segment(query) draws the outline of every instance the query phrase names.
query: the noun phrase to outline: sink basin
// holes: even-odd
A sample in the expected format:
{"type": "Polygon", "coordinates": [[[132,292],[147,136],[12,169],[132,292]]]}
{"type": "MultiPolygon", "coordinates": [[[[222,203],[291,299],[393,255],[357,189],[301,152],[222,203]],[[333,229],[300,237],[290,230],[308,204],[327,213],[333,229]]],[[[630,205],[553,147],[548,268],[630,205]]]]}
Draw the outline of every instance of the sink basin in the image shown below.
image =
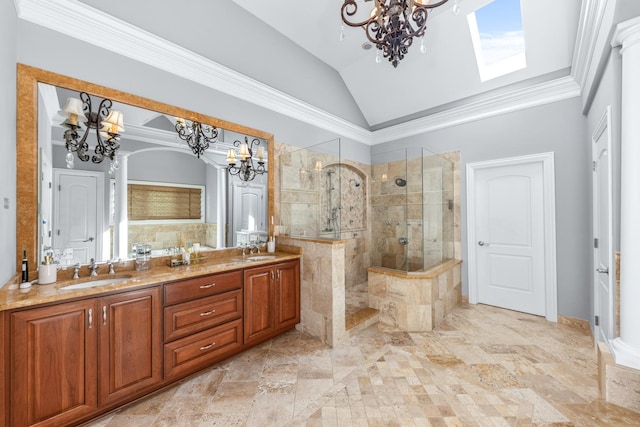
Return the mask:
{"type": "Polygon", "coordinates": [[[103,286],[117,284],[128,280],[132,277],[128,275],[126,276],[120,276],[116,277],[93,280],[89,280],[84,282],[74,284],[61,287],[60,289],[69,290],[85,289],[88,288],[103,286]]]}
{"type": "Polygon", "coordinates": [[[274,255],[259,255],[255,256],[251,256],[247,258],[247,261],[261,261],[274,259],[278,256],[274,255]]]}

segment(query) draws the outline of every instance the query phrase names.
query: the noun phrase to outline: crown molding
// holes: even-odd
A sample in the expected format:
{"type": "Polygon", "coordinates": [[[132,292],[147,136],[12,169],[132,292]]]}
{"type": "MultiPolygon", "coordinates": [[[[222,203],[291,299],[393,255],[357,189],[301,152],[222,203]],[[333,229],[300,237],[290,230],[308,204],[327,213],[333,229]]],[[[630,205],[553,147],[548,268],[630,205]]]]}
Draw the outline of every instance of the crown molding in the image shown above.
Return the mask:
{"type": "Polygon", "coordinates": [[[572,63],[572,75],[581,88],[584,90],[591,67],[598,64],[593,64],[595,51],[598,40],[598,35],[602,26],[604,18],[608,0],[582,0],[581,16],[580,17],[572,63]]]}
{"type": "MultiPolygon", "coordinates": [[[[377,130],[373,132],[246,76],[162,38],[77,1],[71,0],[15,0],[19,18],[168,72],[245,101],[358,142],[370,145],[378,144],[443,128],[557,101],[580,95],[580,86],[574,78],[566,77],[479,101],[404,123],[377,130]],[[104,40],[111,41],[104,46],[104,40]],[[95,22],[102,23],[96,27],[95,22]]],[[[582,22],[580,31],[586,31],[587,27],[582,22]]],[[[600,0],[583,0],[590,4],[600,0]]]]}
{"type": "Polygon", "coordinates": [[[373,145],[403,138],[409,137],[474,121],[560,101],[580,96],[581,91],[579,86],[571,76],[567,76],[500,95],[472,102],[421,118],[375,131],[373,145]]]}

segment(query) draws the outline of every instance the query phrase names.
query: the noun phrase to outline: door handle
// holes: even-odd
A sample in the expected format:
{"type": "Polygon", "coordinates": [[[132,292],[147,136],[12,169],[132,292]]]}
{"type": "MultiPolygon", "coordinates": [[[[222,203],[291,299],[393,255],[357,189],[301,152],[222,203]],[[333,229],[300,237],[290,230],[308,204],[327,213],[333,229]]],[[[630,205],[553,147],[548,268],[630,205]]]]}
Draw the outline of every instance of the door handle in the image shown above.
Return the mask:
{"type": "Polygon", "coordinates": [[[85,242],[92,242],[94,241],[94,237],[90,237],[87,239],[82,241],[85,242]]]}
{"type": "Polygon", "coordinates": [[[478,245],[481,246],[489,246],[490,244],[480,240],[479,242],[478,240],[478,245]]]}
{"type": "Polygon", "coordinates": [[[598,274],[599,273],[609,274],[609,272],[608,268],[598,268],[595,270],[598,274]]]}

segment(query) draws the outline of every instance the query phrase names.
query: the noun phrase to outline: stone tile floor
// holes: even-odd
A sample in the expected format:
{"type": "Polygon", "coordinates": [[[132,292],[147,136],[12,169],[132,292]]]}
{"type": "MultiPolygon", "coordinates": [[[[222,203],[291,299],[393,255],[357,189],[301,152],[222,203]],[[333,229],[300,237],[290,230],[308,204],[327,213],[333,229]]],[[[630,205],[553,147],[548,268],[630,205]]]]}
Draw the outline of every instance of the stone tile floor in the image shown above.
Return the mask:
{"type": "Polygon", "coordinates": [[[437,330],[431,332],[411,333],[393,331],[378,323],[353,336],[344,345],[331,349],[314,338],[292,331],[234,357],[168,389],[93,422],[90,426],[336,426],[640,426],[640,413],[635,412],[598,400],[596,354],[590,336],[569,327],[548,322],[543,318],[487,306],[462,304],[457,307],[437,330]]]}

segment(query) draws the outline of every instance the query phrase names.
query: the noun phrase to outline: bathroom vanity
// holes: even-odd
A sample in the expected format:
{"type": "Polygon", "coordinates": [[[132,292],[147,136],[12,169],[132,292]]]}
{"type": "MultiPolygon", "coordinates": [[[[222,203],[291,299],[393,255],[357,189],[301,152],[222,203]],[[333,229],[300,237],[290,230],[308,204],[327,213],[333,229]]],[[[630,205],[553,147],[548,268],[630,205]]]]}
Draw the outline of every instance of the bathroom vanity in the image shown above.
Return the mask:
{"type": "Polygon", "coordinates": [[[279,252],[271,256],[254,257],[234,256],[201,264],[174,268],[160,266],[144,272],[125,271],[115,274],[113,282],[91,287],[67,288],[99,279],[102,284],[110,275],[64,281],[51,285],[35,285],[29,290],[0,288],[0,332],[3,336],[0,357],[3,364],[0,374],[4,419],[0,417],[1,426],[50,426],[77,425],[173,383],[292,328],[300,321],[300,255],[279,252]]]}

